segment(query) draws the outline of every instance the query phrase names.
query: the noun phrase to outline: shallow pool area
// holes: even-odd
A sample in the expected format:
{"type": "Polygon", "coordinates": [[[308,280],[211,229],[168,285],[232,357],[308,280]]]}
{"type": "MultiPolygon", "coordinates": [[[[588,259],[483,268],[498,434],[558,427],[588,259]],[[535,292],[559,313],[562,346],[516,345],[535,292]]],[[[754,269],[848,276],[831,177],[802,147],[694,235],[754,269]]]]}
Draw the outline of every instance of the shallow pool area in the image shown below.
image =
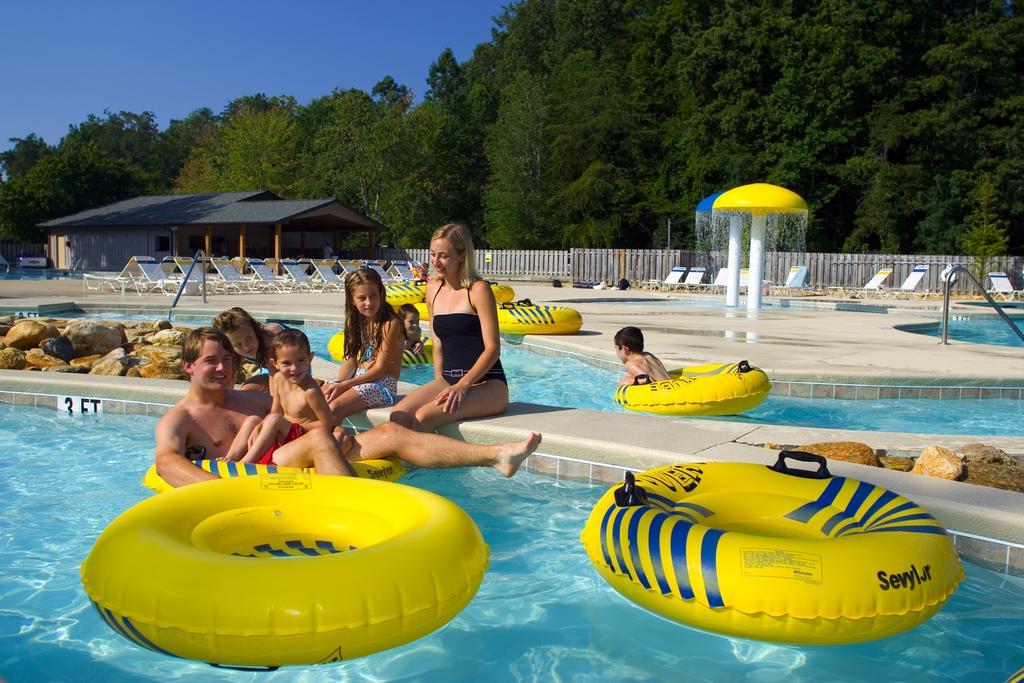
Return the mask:
{"type": "Polygon", "coordinates": [[[12,268],[8,271],[0,270],[0,281],[9,280],[81,280],[83,274],[59,269],[12,268]]]}
{"type": "Polygon", "coordinates": [[[233,672],[151,653],[136,647],[110,630],[92,609],[79,583],[79,566],[100,531],[125,508],[151,494],[138,481],[151,461],[155,418],[135,415],[65,416],[52,409],[0,404],[0,449],[13,456],[0,460],[0,506],[5,522],[0,532],[0,675],[10,681],[102,680],[112,682],[192,678],[198,680],[433,680],[714,681],[729,680],[774,681],[870,680],[999,681],[1024,664],[1024,581],[970,564],[958,592],[938,615],[913,631],[873,643],[815,648],[777,645],[717,636],[663,620],[627,602],[597,577],[578,540],[579,531],[603,488],[561,481],[524,472],[507,481],[490,470],[415,471],[404,482],[448,497],[472,515],[491,548],[491,566],[474,601],[445,628],[409,645],[358,660],[315,668],[290,668],[267,674],[233,672]]]}
{"type": "MultiPolygon", "coordinates": [[[[739,421],[755,425],[764,424],[856,430],[990,436],[1024,436],[1024,401],[1012,399],[961,399],[949,400],[906,398],[849,400],[784,396],[772,394],[758,407],[742,415],[701,419],[739,421]]],[[[622,373],[598,367],[569,356],[548,356],[535,353],[518,344],[504,343],[501,358],[509,383],[511,400],[560,407],[617,412],[628,412],[614,403],[612,395],[622,373]]],[[[403,367],[401,380],[417,384],[425,383],[433,379],[433,365],[403,367]]],[[[336,330],[304,327],[316,353],[326,355],[326,344],[336,330]]]]}
{"type": "MultiPolygon", "coordinates": [[[[1016,347],[1024,348],[1024,341],[1000,318],[991,315],[951,314],[947,338],[953,341],[1016,347]]],[[[903,331],[927,335],[941,339],[941,322],[899,326],[903,331]]],[[[1018,329],[1024,332],[1024,316],[1010,315],[1011,320],[1018,329]]]]}

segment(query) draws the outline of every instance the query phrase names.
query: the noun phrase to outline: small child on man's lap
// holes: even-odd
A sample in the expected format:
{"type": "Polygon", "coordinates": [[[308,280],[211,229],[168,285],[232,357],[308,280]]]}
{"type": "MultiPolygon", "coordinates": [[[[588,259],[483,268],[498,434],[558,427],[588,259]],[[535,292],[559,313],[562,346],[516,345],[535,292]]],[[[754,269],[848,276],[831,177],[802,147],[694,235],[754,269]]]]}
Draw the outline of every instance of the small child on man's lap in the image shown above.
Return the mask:
{"type": "Polygon", "coordinates": [[[310,375],[310,365],[313,357],[307,337],[301,330],[288,329],[277,334],[268,350],[269,357],[277,371],[271,377],[269,386],[273,401],[269,414],[261,422],[257,417],[246,420],[225,457],[226,460],[240,460],[246,463],[274,464],[273,453],[279,447],[301,436],[307,431],[320,425],[329,429],[333,426],[332,414],[318,382],[310,375]]]}

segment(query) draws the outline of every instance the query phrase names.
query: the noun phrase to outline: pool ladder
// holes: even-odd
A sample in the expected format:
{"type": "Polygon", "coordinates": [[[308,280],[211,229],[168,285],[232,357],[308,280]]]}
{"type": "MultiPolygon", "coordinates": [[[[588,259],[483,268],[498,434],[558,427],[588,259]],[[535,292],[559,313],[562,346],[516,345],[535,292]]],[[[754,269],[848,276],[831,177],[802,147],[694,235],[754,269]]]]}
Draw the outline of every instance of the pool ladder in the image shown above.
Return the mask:
{"type": "Polygon", "coordinates": [[[197,263],[202,259],[202,279],[201,284],[202,300],[204,304],[207,303],[207,282],[206,278],[207,260],[204,250],[200,249],[195,254],[188,269],[179,285],[176,293],[168,311],[167,320],[171,321],[174,309],[178,302],[185,288],[190,281],[190,277],[197,263]]]}
{"type": "Polygon", "coordinates": [[[1024,342],[1024,334],[985,289],[976,277],[963,265],[955,265],[945,274],[941,330],[941,344],[947,344],[950,295],[951,286],[956,274],[962,273],[975,283],[987,301],[996,311],[1020,339],[1024,342]]]}

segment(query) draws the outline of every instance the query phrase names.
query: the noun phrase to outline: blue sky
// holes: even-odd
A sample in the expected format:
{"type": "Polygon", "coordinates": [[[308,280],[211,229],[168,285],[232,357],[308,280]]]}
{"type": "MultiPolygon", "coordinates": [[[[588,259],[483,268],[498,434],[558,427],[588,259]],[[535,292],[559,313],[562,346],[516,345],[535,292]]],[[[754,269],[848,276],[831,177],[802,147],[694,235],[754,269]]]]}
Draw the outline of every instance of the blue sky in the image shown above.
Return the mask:
{"type": "Polygon", "coordinates": [[[336,88],[354,87],[368,90],[386,74],[411,88],[419,99],[423,95],[428,67],[446,46],[451,48],[460,62],[467,60],[478,43],[489,40],[494,18],[510,0],[357,1],[353,0],[299,0],[271,2],[267,0],[179,0],[159,3],[149,0],[49,1],[11,0],[0,11],[0,149],[10,148],[9,139],[35,133],[55,145],[71,125],[104,111],[153,111],[162,130],[169,122],[205,105],[218,112],[232,99],[247,94],[292,95],[303,104],[336,88]]]}

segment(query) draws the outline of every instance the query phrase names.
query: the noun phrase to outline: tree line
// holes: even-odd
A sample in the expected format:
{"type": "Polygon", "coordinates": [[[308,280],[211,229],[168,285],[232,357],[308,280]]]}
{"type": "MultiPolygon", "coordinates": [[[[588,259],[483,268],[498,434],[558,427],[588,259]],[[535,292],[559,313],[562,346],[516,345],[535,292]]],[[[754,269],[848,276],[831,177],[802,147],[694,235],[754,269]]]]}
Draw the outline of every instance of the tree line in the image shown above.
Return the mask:
{"type": "Polygon", "coordinates": [[[923,0],[778,0],[748,3],[714,0],[520,0],[497,15],[491,37],[461,63],[446,49],[428,69],[424,96],[418,104],[411,88],[385,76],[371,91],[337,89],[302,106],[291,96],[253,95],[234,100],[218,114],[204,107],[160,131],[151,112],[92,115],[52,146],[34,135],[16,139],[0,157],[0,237],[37,240],[36,222],[140,194],[205,192],[268,189],[286,198],[334,197],[389,227],[382,242],[395,246],[424,246],[434,226],[455,220],[466,222],[482,245],[498,248],[667,247],[667,220],[672,218],[671,247],[693,247],[693,210],[700,198],[749,182],[772,182],[801,193],[811,208],[807,247],[815,251],[1018,254],[1024,246],[1024,20],[1014,0],[928,2],[923,0]]]}

